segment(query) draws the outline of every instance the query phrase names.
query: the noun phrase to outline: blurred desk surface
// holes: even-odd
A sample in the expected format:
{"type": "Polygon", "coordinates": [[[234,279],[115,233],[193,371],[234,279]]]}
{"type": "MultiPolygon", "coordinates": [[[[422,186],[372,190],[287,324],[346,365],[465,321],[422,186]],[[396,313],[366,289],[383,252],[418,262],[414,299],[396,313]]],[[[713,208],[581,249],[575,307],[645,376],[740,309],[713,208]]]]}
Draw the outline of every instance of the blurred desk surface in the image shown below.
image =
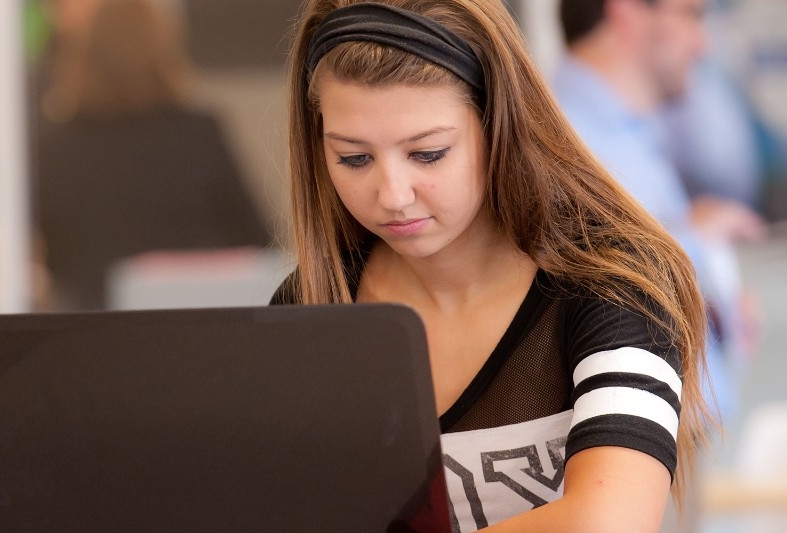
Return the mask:
{"type": "Polygon", "coordinates": [[[716,514],[760,512],[765,511],[781,511],[787,514],[787,478],[768,480],[743,480],[738,474],[720,472],[706,476],[703,488],[702,507],[707,512],[716,514]]]}

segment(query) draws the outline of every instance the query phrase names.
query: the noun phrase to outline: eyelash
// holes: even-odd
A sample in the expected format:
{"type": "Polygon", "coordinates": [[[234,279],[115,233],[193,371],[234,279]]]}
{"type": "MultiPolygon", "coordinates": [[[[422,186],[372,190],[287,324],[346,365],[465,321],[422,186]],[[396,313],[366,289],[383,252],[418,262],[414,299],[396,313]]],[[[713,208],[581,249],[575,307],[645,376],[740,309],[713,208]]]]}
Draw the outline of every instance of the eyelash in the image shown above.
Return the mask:
{"type": "Polygon", "coordinates": [[[435,151],[417,152],[410,153],[410,157],[415,157],[416,160],[424,164],[433,165],[445,157],[450,148],[448,147],[435,151]]]}
{"type": "MultiPolygon", "coordinates": [[[[434,151],[421,151],[409,153],[409,157],[424,165],[434,165],[440,160],[444,158],[451,147],[447,147],[442,149],[434,151]]],[[[366,165],[372,159],[367,153],[347,156],[339,156],[337,163],[353,170],[359,169],[366,165]]]]}

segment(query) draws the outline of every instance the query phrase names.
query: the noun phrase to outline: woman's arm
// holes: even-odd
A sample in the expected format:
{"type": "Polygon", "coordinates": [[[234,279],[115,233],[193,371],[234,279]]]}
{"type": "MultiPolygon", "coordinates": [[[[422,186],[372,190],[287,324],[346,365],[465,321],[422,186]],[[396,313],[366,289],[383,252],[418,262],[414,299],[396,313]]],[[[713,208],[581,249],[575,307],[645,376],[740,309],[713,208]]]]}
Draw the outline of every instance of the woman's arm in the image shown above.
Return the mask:
{"type": "Polygon", "coordinates": [[[496,524],[482,531],[491,533],[530,532],[548,533],[552,532],[615,533],[619,532],[636,533],[659,532],[670,489],[670,473],[660,461],[642,452],[622,447],[604,446],[586,449],[573,455],[566,463],[564,496],[560,499],[496,524]]]}
{"type": "MultiPolygon", "coordinates": [[[[680,410],[682,359],[670,336],[670,330],[626,305],[619,305],[590,294],[566,301],[568,351],[574,385],[572,427],[568,437],[563,498],[498,523],[484,531],[492,533],[521,532],[655,532],[659,531],[670,490],[671,478],[676,459],[676,436],[680,410]]],[[[657,315],[661,314],[658,309],[643,302],[657,315]]]]}

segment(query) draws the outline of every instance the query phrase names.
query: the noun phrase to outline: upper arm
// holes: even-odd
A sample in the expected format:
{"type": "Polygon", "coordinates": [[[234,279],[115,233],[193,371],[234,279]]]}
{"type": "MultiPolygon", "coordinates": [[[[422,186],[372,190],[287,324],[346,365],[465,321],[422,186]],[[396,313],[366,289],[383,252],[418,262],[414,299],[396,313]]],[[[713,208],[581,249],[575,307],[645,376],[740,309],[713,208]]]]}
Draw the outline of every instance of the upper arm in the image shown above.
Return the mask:
{"type": "Polygon", "coordinates": [[[681,355],[674,343],[669,329],[637,311],[593,297],[581,299],[567,315],[568,352],[573,385],[572,404],[574,411],[566,449],[566,459],[584,450],[601,446],[615,446],[636,450],[655,458],[673,477],[677,462],[677,436],[682,388],[681,355]]]}
{"type": "Polygon", "coordinates": [[[661,462],[649,455],[629,448],[605,446],[585,449],[571,457],[566,464],[563,504],[570,506],[571,512],[585,524],[581,531],[618,532],[659,532],[670,489],[670,473],[661,462]]]}
{"type": "Polygon", "coordinates": [[[637,310],[592,296],[577,300],[577,305],[568,313],[569,353],[573,385],[572,402],[574,410],[566,450],[566,472],[563,504],[582,514],[587,525],[596,524],[602,531],[658,531],[677,463],[677,437],[682,387],[681,355],[673,341],[668,318],[655,306],[646,304],[664,323],[659,322],[637,310]]]}
{"type": "Polygon", "coordinates": [[[490,531],[519,531],[646,532],[659,530],[677,460],[677,434],[682,384],[680,354],[672,342],[670,330],[633,310],[593,297],[586,297],[567,305],[565,336],[573,387],[572,395],[573,415],[566,445],[566,459],[563,498],[493,526],[490,531]]]}
{"type": "Polygon", "coordinates": [[[558,500],[496,524],[485,530],[491,533],[537,532],[542,533],[569,533],[573,532],[592,533],[655,533],[659,531],[669,495],[670,474],[661,462],[642,452],[622,447],[597,447],[582,450],[566,462],[564,496],[558,500]]]}

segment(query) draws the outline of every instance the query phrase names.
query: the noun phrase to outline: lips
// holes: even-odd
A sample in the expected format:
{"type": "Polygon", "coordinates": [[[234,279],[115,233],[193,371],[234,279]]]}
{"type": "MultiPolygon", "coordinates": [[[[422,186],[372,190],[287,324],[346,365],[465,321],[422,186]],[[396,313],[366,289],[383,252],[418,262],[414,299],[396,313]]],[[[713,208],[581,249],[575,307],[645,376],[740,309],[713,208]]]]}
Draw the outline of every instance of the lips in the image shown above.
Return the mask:
{"type": "Polygon", "coordinates": [[[401,221],[391,221],[382,225],[391,233],[398,236],[408,236],[417,234],[427,225],[431,218],[427,217],[428,218],[412,219],[401,221]]]}

